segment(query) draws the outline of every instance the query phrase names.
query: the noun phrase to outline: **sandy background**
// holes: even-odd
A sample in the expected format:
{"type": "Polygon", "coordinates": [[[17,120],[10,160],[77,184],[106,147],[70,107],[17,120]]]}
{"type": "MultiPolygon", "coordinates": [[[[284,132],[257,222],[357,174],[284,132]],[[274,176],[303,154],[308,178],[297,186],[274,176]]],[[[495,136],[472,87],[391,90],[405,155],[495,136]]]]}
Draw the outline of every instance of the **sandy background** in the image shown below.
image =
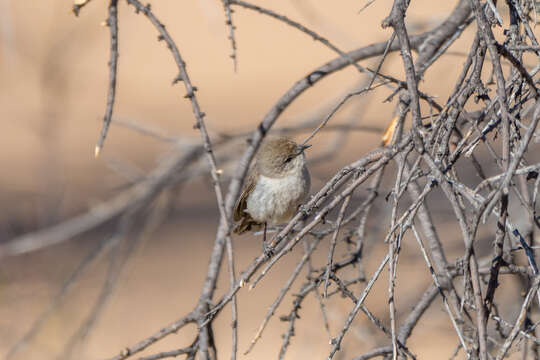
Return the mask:
{"type": "MultiPolygon", "coordinates": [[[[0,241],[53,224],[84,210],[113,194],[126,180],[119,166],[135,174],[148,172],[171,146],[113,124],[101,157],[95,160],[93,154],[105,108],[109,38],[108,29],[100,24],[107,18],[106,1],[93,0],[77,18],[70,13],[71,1],[36,2],[0,0],[0,111],[2,134],[0,157],[0,241]]],[[[221,2],[212,0],[188,1],[154,0],[152,9],[170,31],[184,57],[212,135],[248,131],[258,124],[268,109],[296,81],[336,55],[301,32],[245,9],[235,9],[234,18],[238,48],[238,73],[234,73],[221,2]]],[[[111,356],[191,310],[199,295],[218,217],[209,180],[200,178],[187,184],[174,200],[174,210],[163,224],[143,238],[143,242],[128,263],[102,317],[77,354],[76,359],[99,359],[111,356]]],[[[170,55],[147,20],[121,1],[119,7],[119,74],[115,117],[141,122],[190,143],[199,141],[190,107],[182,87],[169,85],[177,72],[170,55]]],[[[2,260],[0,267],[0,358],[27,331],[36,317],[47,307],[62,282],[106,233],[106,228],[39,252],[2,260]]],[[[255,2],[302,22],[346,50],[389,39],[390,32],[380,28],[380,22],[390,11],[392,1],[380,0],[361,13],[356,13],[367,1],[338,1],[279,0],[255,2]]],[[[54,359],[91,307],[103,282],[106,265],[106,254],[97,260],[36,337],[16,358],[21,359],[54,359]]],[[[329,77],[301,96],[280,118],[277,126],[286,126],[322,114],[363,79],[354,69],[347,69],[329,77]]],[[[299,257],[298,250],[287,257],[254,292],[240,292],[240,352],[244,351],[265,313],[299,257]]],[[[439,303],[428,312],[410,340],[409,348],[421,358],[449,358],[458,342],[439,303]]],[[[311,298],[301,312],[307,316],[300,321],[287,358],[291,359],[322,359],[327,357],[329,336],[324,331],[318,305],[311,298]]],[[[401,320],[431,280],[415,243],[403,247],[396,299],[401,320]]],[[[446,99],[459,72],[475,26],[471,26],[443,59],[427,72],[421,90],[446,99]]],[[[389,91],[382,88],[366,99],[354,100],[337,114],[334,124],[356,117],[359,124],[384,128],[392,116],[393,104],[382,104],[389,91]]],[[[357,132],[350,134],[339,157],[312,166],[313,190],[317,190],[329,175],[380,142],[379,134],[357,132]]],[[[387,342],[362,314],[358,316],[337,359],[348,359],[387,342]]],[[[406,19],[413,34],[436,25],[453,6],[453,1],[416,0],[412,2],[406,19]]],[[[262,340],[250,355],[239,358],[276,359],[287,324],[274,319],[262,340]]],[[[450,259],[461,254],[462,245],[451,225],[444,225],[449,210],[433,204],[431,208],[451,252],[450,259]]],[[[250,235],[234,238],[239,270],[245,266],[260,252],[260,239],[250,235]]],[[[370,239],[374,242],[365,266],[370,276],[384,255],[379,218],[370,220],[370,239]]],[[[327,303],[333,337],[337,334],[352,304],[344,299],[333,299],[327,303]]],[[[367,307],[387,323],[386,286],[385,276],[367,300],[367,307]]],[[[223,359],[229,357],[230,315],[227,309],[216,323],[217,340],[223,350],[223,359]]],[[[193,329],[189,328],[153,347],[150,353],[185,346],[192,340],[193,329]]],[[[403,78],[401,59],[394,53],[385,63],[384,72],[403,78]]],[[[336,134],[324,133],[316,138],[311,156],[315,156],[336,134]]],[[[508,284],[508,309],[520,299],[520,286],[508,284]]],[[[328,244],[324,243],[316,258],[323,264],[328,244]]],[[[278,315],[288,313],[292,301],[288,297],[278,315]]],[[[385,214],[385,203],[376,204],[376,214],[385,214]]],[[[229,285],[223,278],[217,291],[222,294],[229,285]]]]}

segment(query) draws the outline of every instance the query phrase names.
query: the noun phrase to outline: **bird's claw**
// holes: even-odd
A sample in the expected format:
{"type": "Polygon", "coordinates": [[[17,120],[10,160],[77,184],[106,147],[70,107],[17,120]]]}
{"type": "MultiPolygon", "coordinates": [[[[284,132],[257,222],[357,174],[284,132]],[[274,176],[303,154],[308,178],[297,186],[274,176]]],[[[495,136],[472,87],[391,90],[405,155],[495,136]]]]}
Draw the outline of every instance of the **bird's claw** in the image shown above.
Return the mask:
{"type": "Polygon", "coordinates": [[[306,217],[310,215],[310,211],[309,211],[308,207],[303,204],[301,204],[298,208],[299,212],[303,213],[301,214],[306,217]]]}
{"type": "Polygon", "coordinates": [[[274,249],[271,244],[267,243],[268,242],[263,242],[263,252],[267,260],[273,257],[274,253],[274,249]]]}

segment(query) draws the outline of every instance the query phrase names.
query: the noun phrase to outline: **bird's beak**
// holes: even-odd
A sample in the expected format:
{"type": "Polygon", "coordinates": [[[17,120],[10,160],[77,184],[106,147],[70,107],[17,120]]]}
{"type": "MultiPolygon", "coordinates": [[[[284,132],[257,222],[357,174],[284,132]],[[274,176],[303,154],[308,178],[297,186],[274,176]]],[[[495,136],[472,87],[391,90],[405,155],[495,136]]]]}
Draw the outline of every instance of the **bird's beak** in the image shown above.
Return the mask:
{"type": "Polygon", "coordinates": [[[298,154],[298,155],[302,153],[307,149],[311,147],[311,145],[310,144],[307,144],[303,145],[299,145],[297,146],[298,154]]]}

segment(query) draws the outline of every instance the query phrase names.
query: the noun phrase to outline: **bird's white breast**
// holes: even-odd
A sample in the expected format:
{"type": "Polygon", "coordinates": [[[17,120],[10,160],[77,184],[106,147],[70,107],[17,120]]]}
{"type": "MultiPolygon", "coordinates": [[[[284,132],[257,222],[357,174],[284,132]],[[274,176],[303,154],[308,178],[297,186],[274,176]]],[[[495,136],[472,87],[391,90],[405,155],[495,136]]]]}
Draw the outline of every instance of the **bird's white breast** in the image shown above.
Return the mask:
{"type": "Polygon", "coordinates": [[[288,221],[297,210],[298,206],[304,201],[309,192],[310,184],[310,178],[307,170],[304,166],[300,173],[296,173],[292,175],[280,178],[272,178],[260,175],[256,185],[252,192],[247,199],[246,210],[254,220],[261,222],[266,222],[270,225],[274,225],[281,224],[288,221]]]}

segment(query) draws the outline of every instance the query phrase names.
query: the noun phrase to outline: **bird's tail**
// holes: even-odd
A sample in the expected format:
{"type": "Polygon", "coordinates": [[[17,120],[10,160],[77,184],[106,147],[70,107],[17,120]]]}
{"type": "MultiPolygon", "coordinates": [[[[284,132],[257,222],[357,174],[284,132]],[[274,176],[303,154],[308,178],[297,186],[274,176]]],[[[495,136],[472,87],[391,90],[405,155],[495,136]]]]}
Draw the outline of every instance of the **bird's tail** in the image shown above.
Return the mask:
{"type": "Polygon", "coordinates": [[[237,234],[241,234],[248,231],[253,231],[260,230],[262,226],[262,224],[254,220],[249,216],[243,216],[240,221],[241,222],[237,223],[233,229],[233,233],[237,234]]]}

